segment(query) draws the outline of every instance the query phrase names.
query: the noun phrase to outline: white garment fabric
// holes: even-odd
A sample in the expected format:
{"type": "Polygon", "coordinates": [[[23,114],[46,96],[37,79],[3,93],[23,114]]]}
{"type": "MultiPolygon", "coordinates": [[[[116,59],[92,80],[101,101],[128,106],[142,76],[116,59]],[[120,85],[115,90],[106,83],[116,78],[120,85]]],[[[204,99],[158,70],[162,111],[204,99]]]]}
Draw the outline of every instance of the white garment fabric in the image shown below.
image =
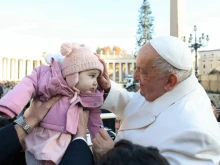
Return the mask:
{"type": "Polygon", "coordinates": [[[140,92],[135,93],[130,93],[113,82],[112,81],[110,91],[102,107],[101,108],[109,110],[118,116],[123,118],[120,129],[115,141],[119,141],[121,139],[126,139],[143,146],[153,146],[158,148],[163,156],[168,160],[171,165],[219,165],[220,161],[220,130],[217,122],[214,116],[209,98],[203,88],[198,82],[198,81],[193,73],[189,78],[180,83],[171,91],[166,93],[152,102],[146,101],[144,97],[140,95],[140,92]]]}

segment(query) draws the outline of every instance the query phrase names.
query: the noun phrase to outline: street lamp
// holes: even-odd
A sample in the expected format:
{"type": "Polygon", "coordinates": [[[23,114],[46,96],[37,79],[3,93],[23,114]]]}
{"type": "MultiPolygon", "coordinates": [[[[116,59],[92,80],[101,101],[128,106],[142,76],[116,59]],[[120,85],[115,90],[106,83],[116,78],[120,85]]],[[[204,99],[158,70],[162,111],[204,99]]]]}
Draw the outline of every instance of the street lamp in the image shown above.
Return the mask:
{"type": "MultiPolygon", "coordinates": [[[[198,40],[196,34],[197,28],[195,24],[194,27],[194,43],[192,42],[193,38],[193,36],[191,33],[188,40],[189,48],[192,48],[190,49],[195,50],[195,74],[198,79],[198,71],[197,56],[197,50],[198,48],[207,46],[209,40],[209,36],[207,35],[206,34],[206,38],[203,32],[202,35],[198,40]],[[207,42],[205,45],[205,38],[207,42]]],[[[183,40],[185,43],[186,41],[186,39],[184,35],[183,40]]]]}

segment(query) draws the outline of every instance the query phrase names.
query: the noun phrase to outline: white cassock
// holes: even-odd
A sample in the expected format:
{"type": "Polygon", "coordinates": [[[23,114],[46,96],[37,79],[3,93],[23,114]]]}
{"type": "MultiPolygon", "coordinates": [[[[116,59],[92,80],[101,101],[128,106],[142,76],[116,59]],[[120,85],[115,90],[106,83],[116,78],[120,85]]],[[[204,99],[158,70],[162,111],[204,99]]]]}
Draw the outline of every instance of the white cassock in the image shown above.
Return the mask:
{"type": "Polygon", "coordinates": [[[209,165],[220,164],[220,130],[217,122],[214,116],[209,98],[203,88],[198,82],[193,73],[189,78],[180,83],[171,91],[166,93],[152,102],[146,101],[144,97],[140,95],[140,92],[133,93],[133,95],[113,82],[111,84],[111,89],[107,98],[101,108],[109,110],[118,116],[123,118],[123,120],[118,134],[115,140],[126,139],[131,141],[134,143],[146,146],[153,146],[158,148],[163,156],[168,160],[171,165],[209,165]]]}

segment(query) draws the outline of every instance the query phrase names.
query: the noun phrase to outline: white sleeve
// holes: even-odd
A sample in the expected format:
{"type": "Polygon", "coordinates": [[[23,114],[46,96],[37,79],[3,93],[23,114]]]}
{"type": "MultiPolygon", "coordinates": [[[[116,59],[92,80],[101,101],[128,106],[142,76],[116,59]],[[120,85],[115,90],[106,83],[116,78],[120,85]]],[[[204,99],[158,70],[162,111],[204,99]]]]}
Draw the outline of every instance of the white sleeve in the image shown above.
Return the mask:
{"type": "Polygon", "coordinates": [[[158,144],[160,152],[169,162],[172,165],[216,165],[220,163],[220,143],[218,138],[214,135],[207,131],[195,129],[190,129],[192,130],[182,131],[177,134],[173,135],[171,135],[168,137],[163,141],[158,144]]]}
{"type": "Polygon", "coordinates": [[[129,92],[124,88],[123,88],[115,82],[111,81],[111,88],[108,95],[105,100],[103,105],[102,105],[101,109],[105,109],[110,111],[116,115],[116,116],[121,117],[123,113],[124,109],[135,93],[133,92],[129,92]]]}
{"type": "Polygon", "coordinates": [[[86,142],[84,143],[88,143],[87,142],[83,137],[77,137],[72,140],[73,141],[80,139],[86,142]]]}

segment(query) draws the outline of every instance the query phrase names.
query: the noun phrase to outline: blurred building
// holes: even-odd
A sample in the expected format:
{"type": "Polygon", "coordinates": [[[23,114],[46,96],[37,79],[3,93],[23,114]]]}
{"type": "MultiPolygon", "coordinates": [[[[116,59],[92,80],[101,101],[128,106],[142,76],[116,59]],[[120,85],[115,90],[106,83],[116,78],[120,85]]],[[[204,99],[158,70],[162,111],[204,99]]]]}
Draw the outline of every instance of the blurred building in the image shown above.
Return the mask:
{"type": "Polygon", "coordinates": [[[217,50],[213,50],[199,51],[200,58],[199,59],[199,77],[201,85],[203,86],[211,100],[213,100],[216,104],[219,109],[220,105],[220,49],[215,49],[217,50]]]}
{"type": "Polygon", "coordinates": [[[105,60],[105,61],[107,65],[108,70],[110,78],[110,79],[116,82],[121,83],[126,76],[126,75],[135,73],[134,72],[134,71],[136,64],[135,57],[131,55],[124,55],[106,54],[101,54],[100,57],[105,60]]]}
{"type": "Polygon", "coordinates": [[[39,57],[25,57],[19,56],[19,57],[15,55],[16,56],[8,56],[0,55],[0,80],[18,81],[22,79],[25,76],[31,74],[32,70],[43,63],[44,59],[39,55],[39,57]]]}
{"type": "Polygon", "coordinates": [[[216,50],[211,50],[199,51],[199,57],[200,55],[199,62],[199,75],[206,75],[210,73],[213,69],[220,70],[220,49],[214,49],[216,50]]]}
{"type": "MultiPolygon", "coordinates": [[[[44,57],[45,53],[44,53],[38,57],[26,57],[8,56],[0,55],[0,80],[18,81],[22,79],[25,76],[31,74],[34,68],[38,67],[40,65],[45,63],[44,57]]],[[[135,57],[131,55],[125,55],[105,54],[101,54],[101,58],[105,60],[107,67],[109,71],[110,79],[111,79],[117,82],[122,82],[126,74],[131,74],[134,72],[135,64],[135,57]]]]}

